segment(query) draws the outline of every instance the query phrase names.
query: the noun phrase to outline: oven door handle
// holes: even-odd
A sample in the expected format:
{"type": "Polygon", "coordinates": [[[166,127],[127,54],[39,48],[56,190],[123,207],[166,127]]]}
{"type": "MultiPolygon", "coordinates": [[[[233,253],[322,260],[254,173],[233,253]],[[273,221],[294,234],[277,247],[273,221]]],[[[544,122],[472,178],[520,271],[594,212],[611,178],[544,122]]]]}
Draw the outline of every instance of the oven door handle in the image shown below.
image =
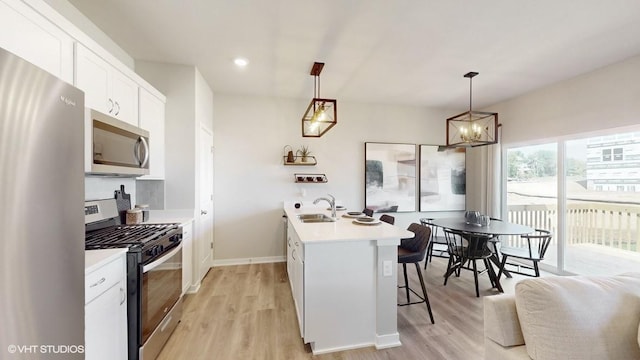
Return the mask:
{"type": "Polygon", "coordinates": [[[156,260],[150,263],[143,266],[143,273],[145,273],[155,268],[160,265],[173,256],[179,251],[182,249],[182,243],[179,244],[179,245],[172,249],[169,253],[163,254],[163,256],[156,260]]]}

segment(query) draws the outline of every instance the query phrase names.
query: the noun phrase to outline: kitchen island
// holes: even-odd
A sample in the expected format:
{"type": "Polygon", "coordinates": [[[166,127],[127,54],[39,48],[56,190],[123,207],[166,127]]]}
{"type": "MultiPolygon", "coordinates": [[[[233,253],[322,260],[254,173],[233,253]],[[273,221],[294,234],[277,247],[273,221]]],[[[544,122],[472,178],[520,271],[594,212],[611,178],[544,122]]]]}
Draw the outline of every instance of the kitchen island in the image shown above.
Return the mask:
{"type": "Polygon", "coordinates": [[[297,217],[302,214],[319,213],[330,215],[326,207],[304,207],[299,210],[285,204],[285,213],[287,217],[287,268],[298,319],[301,336],[305,343],[309,343],[314,354],[318,354],[370,346],[380,349],[401,345],[397,328],[397,248],[401,238],[413,237],[413,233],[383,222],[376,225],[356,225],[352,219],[341,216],[344,212],[338,212],[338,220],[334,222],[304,223],[297,217]]]}

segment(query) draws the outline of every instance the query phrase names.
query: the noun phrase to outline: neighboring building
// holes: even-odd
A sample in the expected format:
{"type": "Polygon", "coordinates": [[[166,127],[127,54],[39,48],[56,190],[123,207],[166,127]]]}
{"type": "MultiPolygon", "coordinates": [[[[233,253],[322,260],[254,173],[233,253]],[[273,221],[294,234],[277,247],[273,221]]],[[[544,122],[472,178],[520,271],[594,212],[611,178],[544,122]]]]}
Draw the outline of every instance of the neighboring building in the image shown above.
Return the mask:
{"type": "Polygon", "coordinates": [[[640,132],[634,132],[589,138],[587,142],[587,159],[586,164],[587,186],[589,190],[603,191],[632,192],[640,192],[640,132]]]}

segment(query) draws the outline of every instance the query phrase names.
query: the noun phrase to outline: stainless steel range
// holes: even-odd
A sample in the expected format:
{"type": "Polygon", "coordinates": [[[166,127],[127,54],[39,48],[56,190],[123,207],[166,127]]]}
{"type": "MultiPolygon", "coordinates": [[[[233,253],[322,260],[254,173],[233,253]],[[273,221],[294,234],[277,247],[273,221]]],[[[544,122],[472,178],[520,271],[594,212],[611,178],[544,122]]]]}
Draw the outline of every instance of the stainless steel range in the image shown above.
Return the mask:
{"type": "Polygon", "coordinates": [[[102,200],[85,202],[85,246],[87,250],[125,247],[129,249],[127,255],[127,275],[128,353],[129,360],[151,360],[155,359],[180,320],[182,312],[181,286],[182,282],[182,230],[179,224],[149,224],[121,225],[115,199],[102,200]]]}

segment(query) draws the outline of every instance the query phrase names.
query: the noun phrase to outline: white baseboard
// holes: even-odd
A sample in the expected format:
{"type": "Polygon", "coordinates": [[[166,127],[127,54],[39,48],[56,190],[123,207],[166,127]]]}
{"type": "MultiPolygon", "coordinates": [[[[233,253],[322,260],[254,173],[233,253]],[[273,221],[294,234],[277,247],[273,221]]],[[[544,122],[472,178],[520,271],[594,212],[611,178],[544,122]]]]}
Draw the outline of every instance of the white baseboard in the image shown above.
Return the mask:
{"type": "Polygon", "coordinates": [[[400,346],[402,345],[399,338],[399,333],[395,332],[397,333],[392,334],[382,335],[376,335],[376,342],[375,346],[377,350],[394,347],[400,346]]]}
{"type": "Polygon", "coordinates": [[[213,260],[213,267],[220,266],[245,265],[250,264],[267,263],[271,263],[286,262],[286,256],[273,256],[271,257],[245,258],[225,259],[213,260]]]}
{"type": "Polygon", "coordinates": [[[365,343],[355,344],[344,346],[331,347],[323,348],[318,347],[314,341],[311,345],[312,352],[314,356],[329,353],[356,349],[370,347],[375,344],[369,343],[365,343]]]}
{"type": "Polygon", "coordinates": [[[201,285],[200,281],[199,283],[195,285],[191,285],[188,289],[186,293],[191,294],[197,293],[199,290],[201,286],[201,285]]]}

